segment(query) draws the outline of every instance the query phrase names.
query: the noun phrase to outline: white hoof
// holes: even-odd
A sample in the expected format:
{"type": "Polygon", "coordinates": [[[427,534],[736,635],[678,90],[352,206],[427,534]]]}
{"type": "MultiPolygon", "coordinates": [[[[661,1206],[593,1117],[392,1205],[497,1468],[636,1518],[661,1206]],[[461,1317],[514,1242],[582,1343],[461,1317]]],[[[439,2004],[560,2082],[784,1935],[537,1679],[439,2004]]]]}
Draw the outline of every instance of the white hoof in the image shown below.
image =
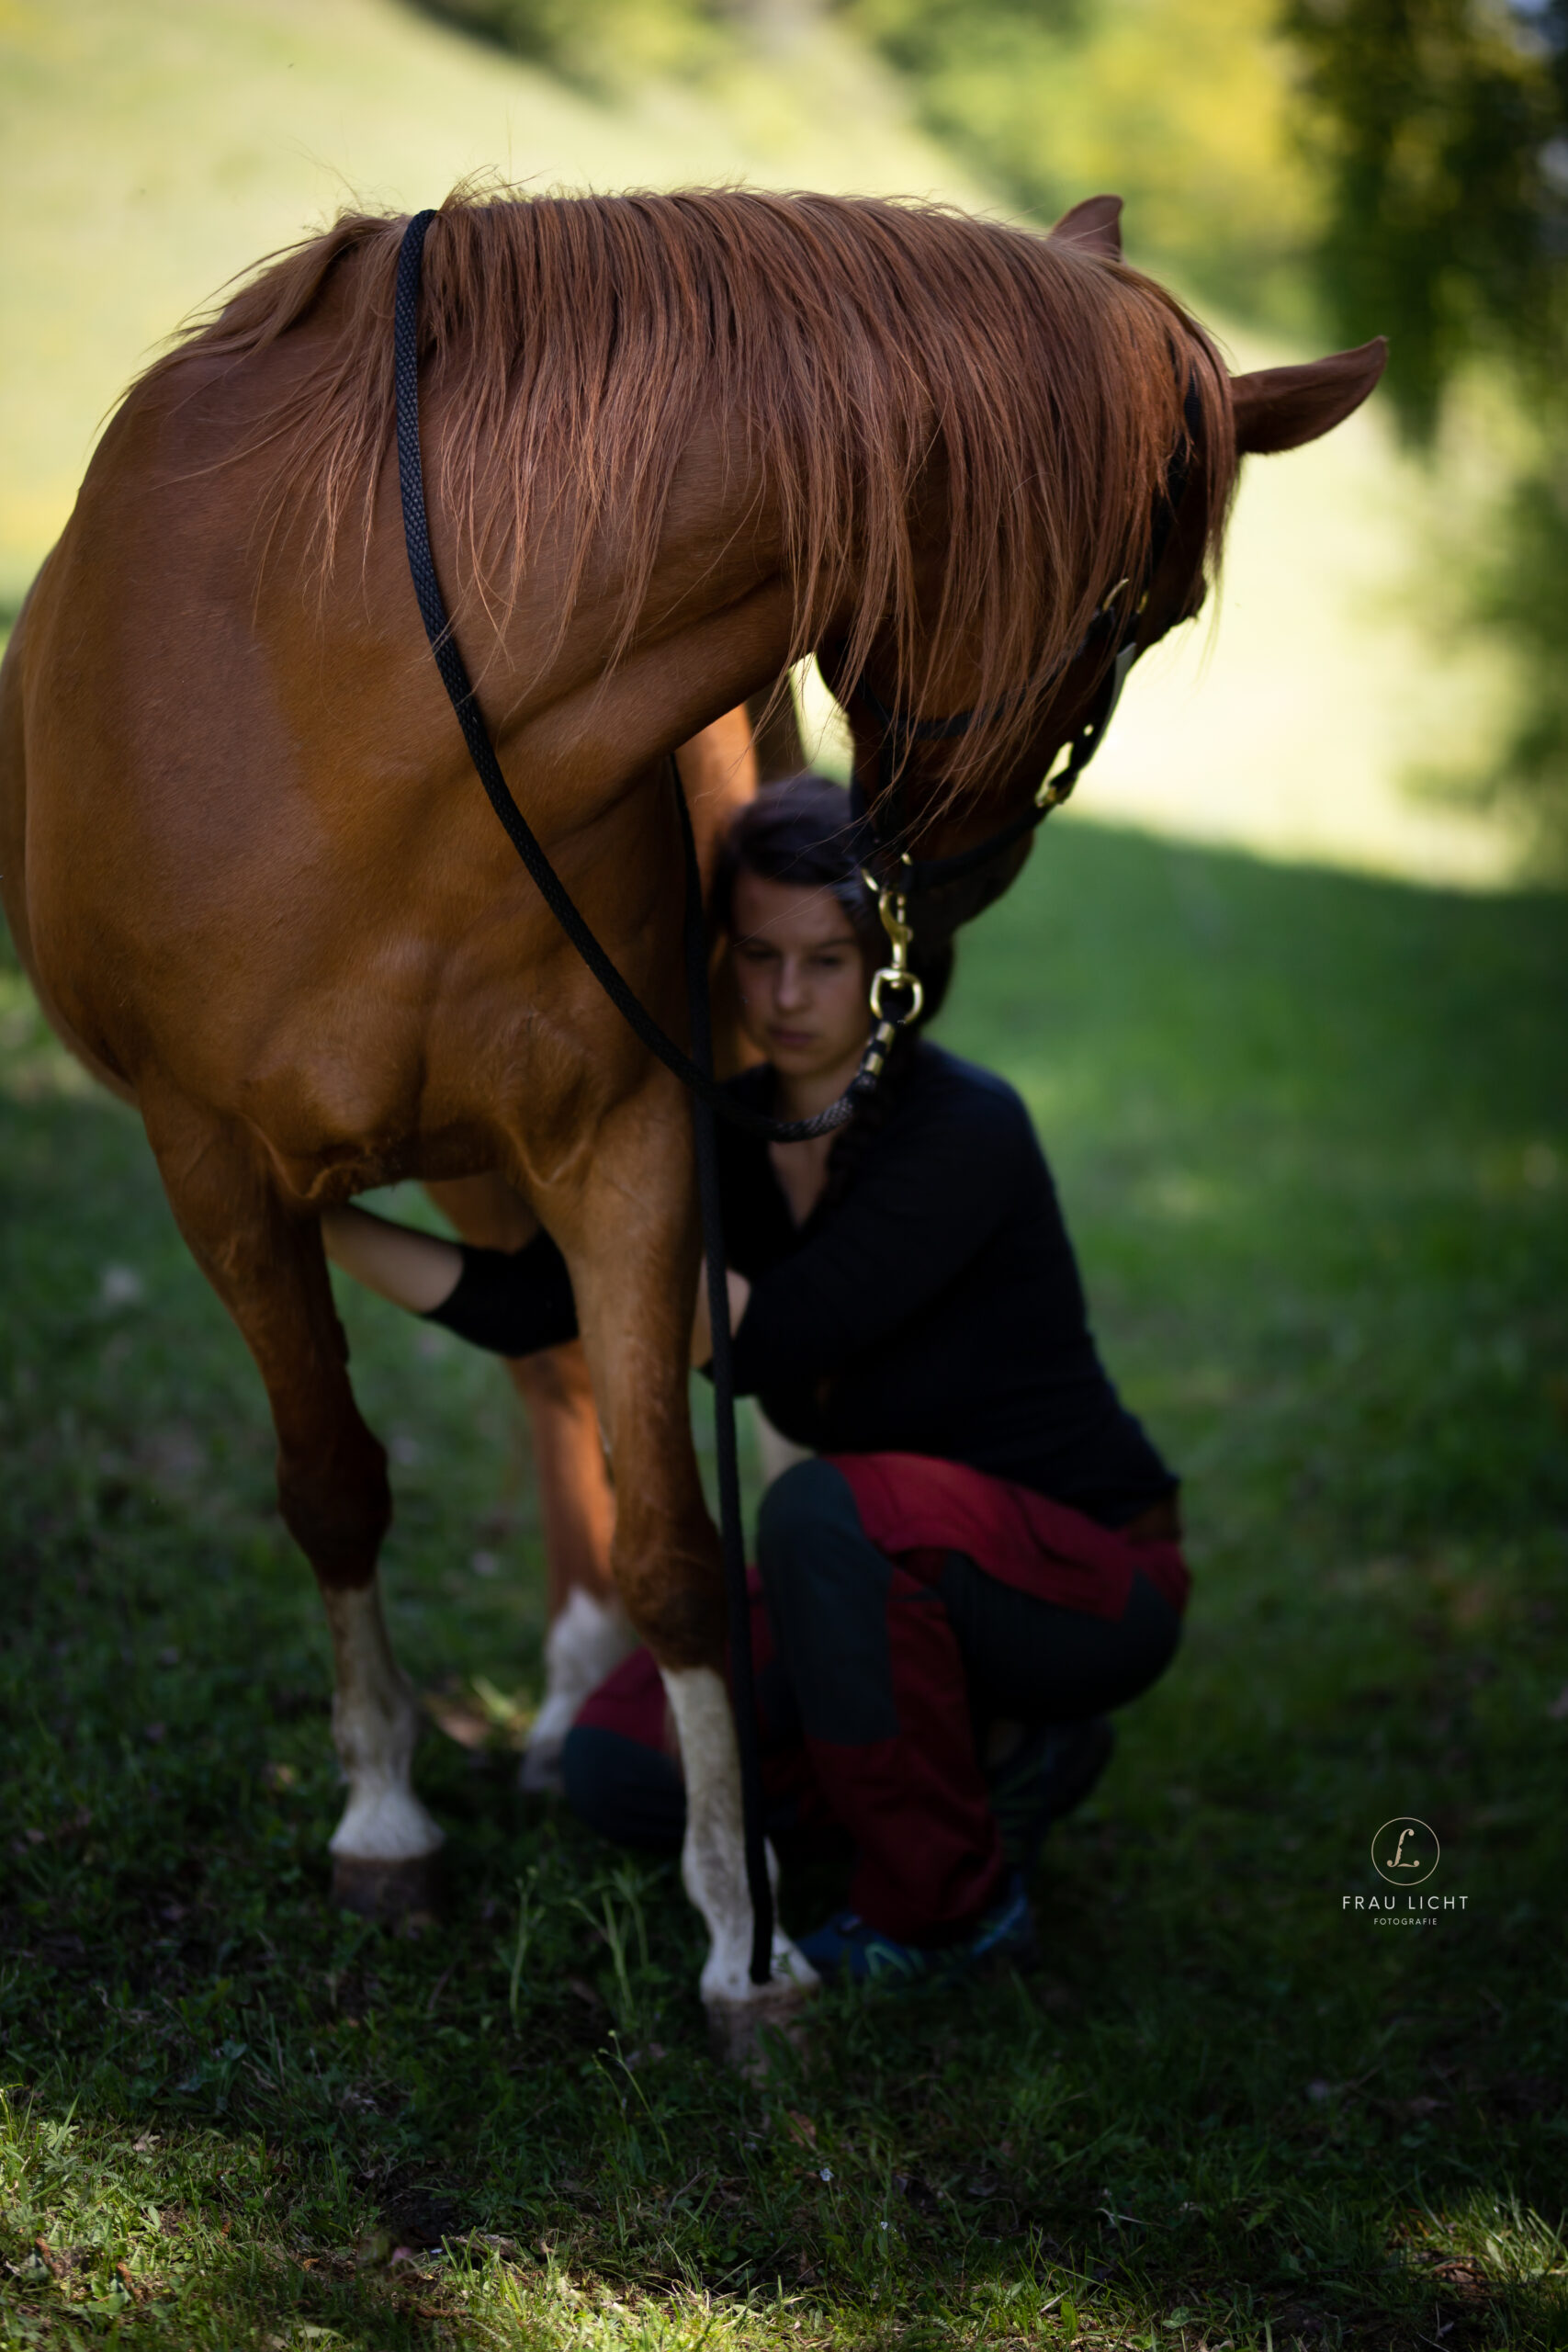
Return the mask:
{"type": "Polygon", "coordinates": [[[329,1849],[338,1863],[382,1868],[423,1862],[444,1844],[444,1834],[411,1788],[411,1765],[421,1720],[410,1683],[393,1657],[384,1622],[378,1582],[362,1589],[328,1591],[322,1596],[334,1649],[333,1740],[349,1792],[345,1810],[331,1839],[329,1849]]]}
{"type": "Polygon", "coordinates": [[[335,1858],[389,1862],[413,1861],[434,1854],[445,1842],[445,1834],[403,1779],[374,1779],[361,1767],[344,1814],[328,1845],[335,1858]]]}
{"type": "MultiPolygon", "coordinates": [[[[751,1924],[749,1906],[735,1924],[736,1931],[715,1939],[699,1980],[701,1996],[710,2010],[718,2003],[734,2007],[765,2007],[777,1996],[797,2003],[817,1990],[821,1981],[808,1961],[780,1928],[775,1928],[773,1939],[771,1970],[767,1984],[755,1985],[750,1974],[751,1924]]],[[[776,1898],[777,1865],[770,1847],[768,1859],[776,1898]]]]}
{"type": "MultiPolygon", "coordinates": [[[[699,1983],[714,2046],[728,2061],[747,2069],[766,2064],[757,2038],[767,2028],[794,2036],[803,2007],[818,1986],[817,1972],[780,1929],[773,1933],[769,1983],[758,1987],[749,1978],[753,1923],[746,1878],[735,1732],[728,1693],[718,1674],[711,1668],[665,1669],[663,1678],[676,1721],[687,1790],[687,1824],[682,1873],[687,1893],[705,1921],[712,1940],[699,1983]]],[[[770,1846],[767,1854],[769,1874],[776,1894],[778,1865],[770,1846]]]]}

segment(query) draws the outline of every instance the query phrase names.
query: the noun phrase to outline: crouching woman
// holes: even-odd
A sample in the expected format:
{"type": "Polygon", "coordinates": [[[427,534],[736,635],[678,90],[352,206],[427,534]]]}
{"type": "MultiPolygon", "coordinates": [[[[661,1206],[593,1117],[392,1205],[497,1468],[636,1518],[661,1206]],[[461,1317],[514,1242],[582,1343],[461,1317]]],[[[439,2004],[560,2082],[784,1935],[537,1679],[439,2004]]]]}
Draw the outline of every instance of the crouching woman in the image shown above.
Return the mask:
{"type": "MultiPolygon", "coordinates": [[[[1111,1750],[1107,1714],[1146,1690],[1175,1654],[1189,1582],[1179,1546],[1176,1481],[1102,1370],[1053,1181],[1021,1101],[1006,1082],[906,1030],[873,1100],[833,1136],[780,1145],[721,1123],[721,1172],[737,1389],[756,1396],[773,1427],[808,1455],[773,1480],[759,1512],[754,1627],[768,1785],[777,1830],[833,1825],[853,1849],[851,1907],[798,1941],[819,1970],[905,1981],[1029,1950],[1033,1935],[1023,1876],[1048,1823],[1086,1794],[1111,1750]]],[[[729,1083],[739,1100],[791,1122],[819,1112],[851,1082],[868,1035],[867,987],[882,933],[855,861],[845,794],[810,775],[768,788],[736,818],[716,908],[731,946],[741,1026],[763,1060],[729,1083]]],[[[344,1209],[325,1218],[330,1254],[389,1296],[508,1356],[559,1342],[575,1328],[564,1264],[546,1235],[512,1256],[457,1247],[344,1209]]],[[[678,1759],[669,1754],[658,1675],[639,1652],[587,1701],[562,1754],[568,1797],[598,1826],[634,1843],[678,1843],[684,1815],[678,1759]]],[[[695,1319],[694,1362],[710,1353],[705,1297],[695,1319]]],[[[940,964],[923,974],[932,1011],[946,975],[940,964]]]]}

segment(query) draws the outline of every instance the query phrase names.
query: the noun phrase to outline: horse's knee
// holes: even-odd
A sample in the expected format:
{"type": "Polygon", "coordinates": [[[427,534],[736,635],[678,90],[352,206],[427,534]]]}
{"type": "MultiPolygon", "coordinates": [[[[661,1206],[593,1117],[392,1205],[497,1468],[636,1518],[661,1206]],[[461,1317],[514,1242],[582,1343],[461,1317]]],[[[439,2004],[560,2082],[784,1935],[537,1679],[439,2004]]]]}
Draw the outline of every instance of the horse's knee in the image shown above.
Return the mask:
{"type": "Polygon", "coordinates": [[[307,1454],[279,1450],[276,1485],[282,1517],[323,1586],[333,1589],[363,1588],[374,1575],[379,1549],[393,1513],[384,1449],[364,1426],[329,1450],[307,1454]]]}
{"type": "Polygon", "coordinates": [[[722,1577],[716,1558],[686,1552],[652,1556],[643,1554],[634,1560],[616,1556],[615,1580],[634,1628],[661,1668],[673,1670],[697,1667],[720,1667],[725,1655],[728,1617],[722,1577]]]}

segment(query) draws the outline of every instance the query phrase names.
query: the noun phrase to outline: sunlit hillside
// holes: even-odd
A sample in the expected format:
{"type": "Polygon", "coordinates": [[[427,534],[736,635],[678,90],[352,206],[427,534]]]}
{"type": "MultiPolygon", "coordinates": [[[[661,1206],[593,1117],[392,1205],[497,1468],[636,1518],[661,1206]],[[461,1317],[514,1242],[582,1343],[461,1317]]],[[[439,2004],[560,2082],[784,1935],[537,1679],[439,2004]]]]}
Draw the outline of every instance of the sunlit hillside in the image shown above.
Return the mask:
{"type": "MultiPolygon", "coordinates": [[[[99,422],[131,372],[175,324],[231,276],[353,198],[396,208],[434,200],[465,175],[492,173],[535,187],[658,185],[742,175],[773,184],[939,194],[982,205],[987,194],[912,126],[897,85],[833,25],[804,18],[792,37],[701,92],[662,85],[612,109],[389,0],[0,0],[0,209],[6,255],[0,285],[0,601],[15,602],[65,516],[99,422]]],[[[1384,426],[1371,415],[1310,453],[1258,466],[1243,489],[1219,626],[1149,662],[1082,797],[1089,814],[1242,842],[1265,850],[1483,884],[1507,870],[1509,842],[1483,821],[1416,807],[1400,790],[1404,773],[1450,764],[1488,725],[1488,676],[1435,654],[1406,617],[1436,493],[1393,455],[1384,426]]],[[[1294,355],[1261,351],[1233,334],[1238,365],[1294,355]]]]}
{"type": "Polygon", "coordinates": [[[710,98],[665,88],[612,113],[513,60],[389,0],[6,0],[0,6],[0,169],[6,254],[0,303],[0,593],[17,593],[62,524],[101,414],[158,341],[232,275],[353,200],[397,209],[437,201],[467,175],[500,175],[534,187],[661,185],[742,175],[775,183],[976,197],[957,169],[904,123],[885,74],[826,27],[710,98]]]}

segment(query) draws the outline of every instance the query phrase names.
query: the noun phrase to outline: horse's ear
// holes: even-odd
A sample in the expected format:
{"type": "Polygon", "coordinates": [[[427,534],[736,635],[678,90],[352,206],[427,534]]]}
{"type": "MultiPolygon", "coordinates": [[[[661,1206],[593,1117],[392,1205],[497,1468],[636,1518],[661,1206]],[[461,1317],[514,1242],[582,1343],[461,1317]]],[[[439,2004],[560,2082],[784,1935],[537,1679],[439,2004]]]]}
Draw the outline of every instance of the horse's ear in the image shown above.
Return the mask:
{"type": "Polygon", "coordinates": [[[1388,349],[1386,338],[1379,336],[1362,346],[1304,364],[1274,368],[1231,379],[1237,455],[1277,453],[1296,448],[1325,435],[1349,416],[1371,393],[1384,370],[1388,349]]]}
{"type": "Polygon", "coordinates": [[[1123,201],[1119,196],[1105,194],[1086,198],[1069,209],[1048,232],[1051,240],[1077,244],[1107,257],[1121,258],[1122,247],[1119,221],[1123,201]]]}

